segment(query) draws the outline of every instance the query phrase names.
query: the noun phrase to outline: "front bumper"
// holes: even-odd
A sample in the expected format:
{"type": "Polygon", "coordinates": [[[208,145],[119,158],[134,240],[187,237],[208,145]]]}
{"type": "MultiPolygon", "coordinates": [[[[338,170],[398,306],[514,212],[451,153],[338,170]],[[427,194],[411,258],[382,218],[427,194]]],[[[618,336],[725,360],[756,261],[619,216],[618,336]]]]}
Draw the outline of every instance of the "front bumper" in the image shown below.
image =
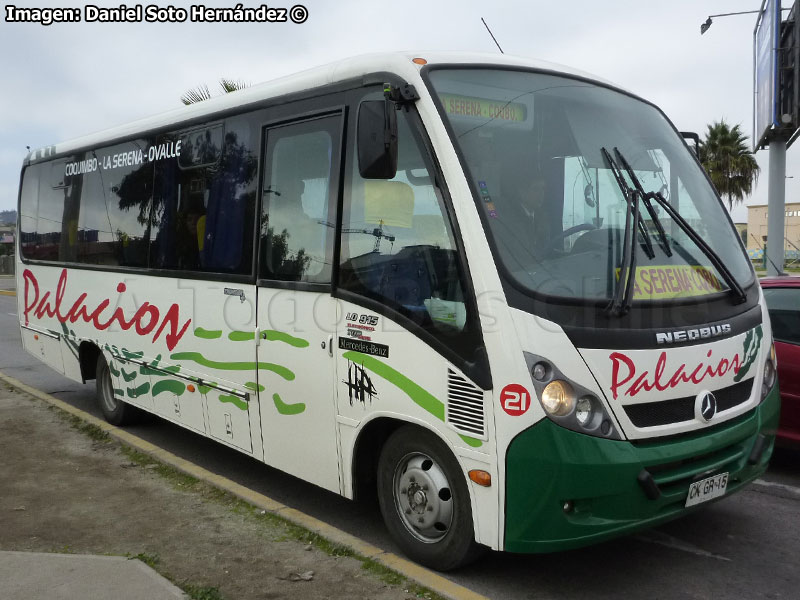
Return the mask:
{"type": "Polygon", "coordinates": [[[667,521],[697,508],[684,508],[690,483],[717,473],[729,472],[726,496],[734,493],[764,472],[771,456],[780,413],[779,391],[776,385],[762,403],[752,411],[718,427],[673,439],[636,443],[596,438],[565,429],[545,420],[518,435],[509,446],[507,454],[505,539],[504,550],[512,552],[552,552],[588,545],[667,521]]]}

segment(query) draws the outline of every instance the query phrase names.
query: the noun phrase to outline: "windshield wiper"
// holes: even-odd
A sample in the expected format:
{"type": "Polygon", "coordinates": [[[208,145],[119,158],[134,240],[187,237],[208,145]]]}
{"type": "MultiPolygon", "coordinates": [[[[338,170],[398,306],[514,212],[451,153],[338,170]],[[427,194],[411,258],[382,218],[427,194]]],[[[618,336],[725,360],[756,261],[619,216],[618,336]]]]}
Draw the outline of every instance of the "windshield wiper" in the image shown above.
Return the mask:
{"type": "Polygon", "coordinates": [[[654,254],[648,233],[641,218],[639,207],[639,201],[640,193],[629,186],[625,181],[620,169],[608,151],[602,146],[601,151],[610,168],[627,203],[625,225],[623,233],[623,251],[622,262],[620,266],[619,281],[608,309],[613,316],[621,316],[628,312],[632,298],[633,283],[635,278],[636,260],[637,226],[643,234],[648,252],[648,256],[652,259],[654,254]]]}
{"type": "Polygon", "coordinates": [[[660,244],[664,252],[668,257],[672,257],[672,253],[666,233],[658,216],[650,201],[650,198],[643,188],[630,165],[616,146],[614,151],[640,195],[643,202],[656,228],[661,244],[660,244]]]}
{"type": "MultiPolygon", "coordinates": [[[[643,187],[633,171],[629,163],[616,147],[616,153],[642,198],[647,201],[651,199],[657,201],[693,242],[708,258],[729,286],[731,293],[736,296],[738,304],[746,301],[746,294],[741,286],[719,256],[663,196],[660,192],[651,192],[645,193],[643,187]]],[[[663,231],[659,222],[658,227],[663,231]]]]}
{"type": "MultiPolygon", "coordinates": [[[[621,170],[604,146],[601,151],[609,166],[623,194],[624,198],[628,204],[629,211],[634,200],[634,191],[625,181],[621,170]]],[[[653,259],[655,255],[649,233],[642,217],[639,215],[636,221],[640,233],[645,245],[645,252],[650,259],[653,259]]]]}

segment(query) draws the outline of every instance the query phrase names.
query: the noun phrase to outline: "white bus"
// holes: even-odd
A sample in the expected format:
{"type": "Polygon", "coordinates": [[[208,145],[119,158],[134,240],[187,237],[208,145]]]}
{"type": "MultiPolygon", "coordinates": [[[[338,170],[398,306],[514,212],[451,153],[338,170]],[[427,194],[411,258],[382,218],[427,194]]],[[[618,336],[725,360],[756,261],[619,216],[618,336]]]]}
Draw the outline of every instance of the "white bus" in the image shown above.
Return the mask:
{"type": "Polygon", "coordinates": [[[145,412],[157,415],[347,498],[375,491],[388,529],[403,551],[418,562],[444,571],[467,563],[484,547],[515,552],[548,552],[582,546],[660,523],[735,491],[764,472],[771,454],[779,411],[771,330],[760,287],[724,205],[676,129],[657,107],[606,82],[563,67],[497,55],[397,54],[351,58],[94,135],[33,151],[23,163],[19,200],[18,307],[25,350],[75,381],[95,380],[101,409],[111,423],[122,425],[145,412]]]}

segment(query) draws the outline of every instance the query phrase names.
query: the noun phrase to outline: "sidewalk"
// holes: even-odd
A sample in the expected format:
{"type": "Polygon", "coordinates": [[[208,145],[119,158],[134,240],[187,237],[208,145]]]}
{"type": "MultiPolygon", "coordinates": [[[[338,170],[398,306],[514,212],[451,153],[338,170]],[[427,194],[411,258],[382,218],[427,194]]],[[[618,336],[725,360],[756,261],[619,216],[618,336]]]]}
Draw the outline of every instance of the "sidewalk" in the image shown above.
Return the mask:
{"type": "Polygon", "coordinates": [[[0,581],[3,591],[3,598],[7,600],[73,600],[77,599],[152,600],[173,600],[186,598],[185,594],[173,584],[138,560],[118,557],[22,552],[0,552],[0,581]]]}
{"type": "Polygon", "coordinates": [[[0,383],[0,528],[0,594],[5,599],[67,598],[104,599],[144,598],[156,600],[178,597],[172,580],[193,598],[241,600],[287,597],[405,600],[413,595],[365,570],[362,562],[297,528],[187,476],[156,463],[143,455],[122,449],[100,431],[74,422],[43,402],[0,383]],[[118,557],[139,558],[161,574],[139,562],[118,557]]]}

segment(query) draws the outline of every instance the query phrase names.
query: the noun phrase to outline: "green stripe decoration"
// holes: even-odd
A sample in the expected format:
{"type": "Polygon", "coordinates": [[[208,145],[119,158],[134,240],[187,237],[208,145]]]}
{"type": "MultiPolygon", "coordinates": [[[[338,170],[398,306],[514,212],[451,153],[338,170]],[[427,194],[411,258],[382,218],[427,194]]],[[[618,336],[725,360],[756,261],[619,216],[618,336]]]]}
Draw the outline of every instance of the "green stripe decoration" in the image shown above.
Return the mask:
{"type": "Polygon", "coordinates": [[[215,361],[208,359],[198,352],[181,352],[170,355],[172,360],[188,360],[209,368],[227,371],[258,370],[265,370],[274,372],[286,380],[290,381],[295,379],[295,374],[290,370],[285,367],[271,363],[261,362],[227,362],[215,361]]]}
{"type": "Polygon", "coordinates": [[[475,438],[470,437],[460,434],[459,433],[459,437],[466,443],[470,446],[476,448],[482,446],[482,441],[475,438]]]}
{"type": "Polygon", "coordinates": [[[181,382],[174,380],[165,379],[157,382],[153,385],[152,392],[152,396],[157,396],[162,393],[166,392],[170,392],[180,397],[186,391],[186,386],[181,382]]]}
{"type": "Polygon", "coordinates": [[[265,387],[255,382],[245,382],[245,387],[253,391],[261,392],[265,391],[265,387]]]}
{"type": "Polygon", "coordinates": [[[299,414],[305,411],[306,407],[305,403],[299,402],[301,403],[288,404],[282,401],[279,394],[275,393],[273,396],[273,401],[278,412],[283,415],[294,415],[299,414]]]}
{"type": "MultiPolygon", "coordinates": [[[[360,365],[393,384],[409,396],[412,401],[441,421],[445,421],[445,408],[443,403],[426,390],[398,371],[372,356],[353,351],[348,351],[343,354],[344,358],[360,365]]],[[[460,434],[461,439],[472,447],[478,447],[482,445],[482,441],[460,434]]]]}
{"type": "Polygon", "coordinates": [[[157,367],[161,359],[161,355],[159,354],[152,360],[149,365],[140,365],[139,370],[140,374],[147,375],[155,375],[159,374],[159,372],[150,367],[157,367]]]}
{"type": "Polygon", "coordinates": [[[222,335],[222,330],[208,330],[199,327],[194,329],[194,335],[199,338],[206,339],[219,339],[222,335]]]}
{"type": "Polygon", "coordinates": [[[121,368],[120,370],[123,378],[125,382],[129,382],[136,378],[137,374],[136,370],[135,370],[130,373],[126,372],[124,368],[121,368]]]}
{"type": "Polygon", "coordinates": [[[247,411],[248,407],[247,402],[241,399],[236,396],[230,395],[224,395],[222,394],[218,396],[220,402],[225,403],[230,403],[232,404],[241,410],[247,411]]]}
{"type": "Polygon", "coordinates": [[[115,363],[112,361],[108,363],[109,370],[114,377],[119,377],[120,375],[120,371],[115,368],[115,363]]]}
{"type": "Polygon", "coordinates": [[[401,373],[372,356],[353,351],[347,351],[342,355],[346,359],[355,362],[390,382],[407,394],[414,402],[438,419],[444,421],[445,417],[445,409],[443,403],[423,388],[401,373]]]}
{"type": "Polygon", "coordinates": [[[150,384],[151,383],[147,382],[135,388],[126,388],[127,393],[128,397],[132,398],[136,398],[142,395],[147,393],[150,389],[150,384]]]}
{"type": "Polygon", "coordinates": [[[309,346],[309,342],[307,340],[293,336],[287,333],[274,330],[266,330],[261,332],[261,338],[268,341],[279,341],[298,348],[304,348],[309,346]]]}
{"type": "Polygon", "coordinates": [[[122,353],[126,359],[141,359],[143,356],[143,351],[135,352],[130,352],[126,349],[122,348],[122,353]]]}
{"type": "Polygon", "coordinates": [[[118,388],[114,388],[114,394],[117,396],[125,397],[123,396],[125,395],[123,390],[118,388]]]}
{"type": "Polygon", "coordinates": [[[201,395],[206,395],[211,390],[216,388],[218,384],[213,382],[205,382],[205,384],[198,384],[198,390],[201,395]]]}
{"type": "Polygon", "coordinates": [[[244,331],[233,331],[229,333],[228,338],[232,341],[246,341],[255,339],[255,332],[251,331],[250,332],[244,331]]]}

